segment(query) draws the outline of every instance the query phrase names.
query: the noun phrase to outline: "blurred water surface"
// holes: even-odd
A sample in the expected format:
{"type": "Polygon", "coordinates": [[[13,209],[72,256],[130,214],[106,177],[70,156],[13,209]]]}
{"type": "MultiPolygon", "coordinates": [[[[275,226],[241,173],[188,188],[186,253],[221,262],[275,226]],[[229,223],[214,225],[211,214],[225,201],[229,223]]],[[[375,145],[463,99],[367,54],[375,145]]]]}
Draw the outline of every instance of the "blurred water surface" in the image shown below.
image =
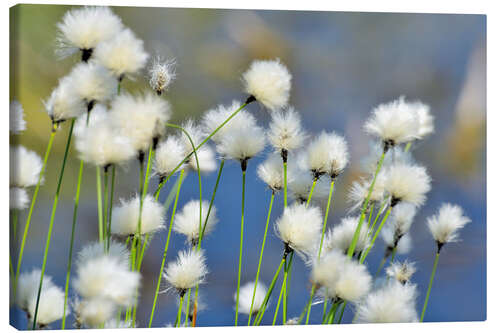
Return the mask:
{"type": "MultiPolygon", "coordinates": [[[[328,224],[332,226],[347,214],[346,195],[349,184],[359,176],[359,162],[368,151],[368,137],[362,132],[362,126],[372,107],[404,95],[409,99],[419,99],[430,105],[436,120],[436,133],[414,146],[415,158],[429,168],[434,183],[426,204],[419,212],[412,230],[413,248],[406,257],[417,263],[418,270],[413,280],[419,287],[418,308],[422,307],[435,249],[424,221],[445,201],[461,205],[473,222],[462,231],[460,243],[447,245],[442,254],[426,317],[426,321],[465,321],[486,319],[486,55],[486,17],[479,15],[459,15],[189,9],[114,7],[113,9],[144,42],[147,50],[177,60],[177,77],[167,95],[174,109],[173,122],[177,123],[191,117],[199,120],[201,113],[218,104],[246,98],[241,90],[240,75],[254,58],[281,58],[293,75],[291,103],[301,114],[305,128],[311,133],[334,130],[346,136],[352,155],[351,164],[338,183],[328,224]]],[[[11,138],[11,143],[20,143],[42,155],[48,141],[50,122],[41,105],[61,76],[65,75],[78,60],[74,58],[59,60],[54,55],[56,24],[71,6],[47,5],[19,5],[11,9],[10,81],[11,97],[19,100],[25,108],[28,129],[21,137],[11,138]]],[[[215,231],[204,241],[210,272],[207,282],[201,289],[202,299],[208,307],[198,315],[197,324],[201,326],[232,325],[234,321],[233,294],[236,286],[239,233],[241,173],[237,163],[227,162],[215,202],[220,222],[215,231]]],[[[256,167],[266,155],[250,160],[248,175],[242,283],[254,279],[270,194],[265,185],[257,178],[256,167]]],[[[33,218],[22,270],[40,267],[67,127],[63,130],[57,136],[33,218]]],[[[74,193],[79,162],[72,152],[64,180],[46,271],[60,287],[64,285],[74,193]]],[[[86,166],[77,228],[76,251],[97,237],[95,169],[86,166]]],[[[156,234],[145,257],[138,321],[141,326],[147,325],[158,271],[166,235],[165,231],[156,234]]],[[[309,290],[308,271],[301,260],[294,260],[290,289],[289,317],[298,316],[307,300],[309,290]]],[[[115,198],[129,198],[138,188],[138,168],[134,162],[118,171],[115,198]]],[[[282,245],[273,234],[268,240],[264,257],[261,280],[269,284],[282,252],[282,245]]],[[[176,308],[175,296],[170,292],[160,295],[153,326],[163,326],[174,321],[176,308]]],[[[182,189],[179,206],[199,196],[196,176],[190,173],[182,189]]],[[[144,76],[137,76],[134,81],[125,80],[124,89],[137,93],[148,88],[144,76]]],[[[367,259],[368,268],[374,273],[382,255],[383,247],[380,243],[367,259]]],[[[167,260],[174,260],[178,250],[186,246],[182,237],[174,234],[167,260]]],[[[203,177],[203,197],[209,200],[216,177],[215,173],[203,177]]],[[[258,119],[262,126],[267,126],[269,114],[254,103],[248,108],[258,119]]],[[[11,324],[26,329],[26,317],[16,309],[11,309],[11,324]]],[[[281,213],[282,199],[279,195],[271,216],[273,222],[281,213]]],[[[315,305],[312,314],[312,322],[317,322],[321,315],[321,305],[315,305]]],[[[348,307],[343,322],[351,323],[353,311],[348,307]]],[[[274,311],[267,311],[263,323],[270,325],[274,311]]],[[[13,250],[19,246],[20,239],[11,241],[13,250]]],[[[269,308],[274,310],[277,299],[275,294],[269,308]]],[[[166,199],[168,190],[163,190],[161,198],[166,199]]],[[[27,219],[24,212],[19,221],[27,219]]]]}

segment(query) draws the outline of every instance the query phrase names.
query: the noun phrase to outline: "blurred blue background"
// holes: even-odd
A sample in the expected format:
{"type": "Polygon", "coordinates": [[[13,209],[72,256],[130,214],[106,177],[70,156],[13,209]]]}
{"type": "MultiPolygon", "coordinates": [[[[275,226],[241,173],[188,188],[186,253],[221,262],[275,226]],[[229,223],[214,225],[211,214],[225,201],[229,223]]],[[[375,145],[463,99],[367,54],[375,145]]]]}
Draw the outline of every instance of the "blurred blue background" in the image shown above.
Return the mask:
{"type": "MultiPolygon", "coordinates": [[[[486,17],[479,15],[461,15],[187,9],[115,7],[113,9],[136,34],[145,41],[146,49],[153,55],[157,53],[177,60],[177,77],[167,95],[174,109],[174,124],[191,117],[198,120],[203,112],[218,104],[244,98],[240,76],[253,59],[280,57],[293,75],[291,103],[301,114],[307,132],[335,131],[346,136],[352,155],[350,167],[340,178],[334,197],[334,207],[327,222],[331,227],[347,214],[346,194],[350,183],[360,176],[359,162],[368,152],[368,139],[361,127],[373,107],[403,95],[429,104],[436,119],[436,133],[414,146],[415,158],[428,167],[434,183],[426,204],[419,212],[411,231],[414,246],[409,254],[397,258],[415,260],[418,269],[413,280],[419,286],[418,310],[422,305],[435,251],[435,245],[425,225],[426,218],[434,213],[444,201],[461,205],[472,221],[461,233],[462,242],[448,245],[443,250],[425,321],[473,321],[486,320],[486,17]]],[[[39,5],[19,5],[12,8],[10,14],[11,39],[10,94],[24,106],[28,128],[20,137],[11,137],[11,144],[20,143],[43,155],[49,134],[50,122],[42,107],[42,100],[48,96],[60,77],[67,74],[78,58],[59,60],[54,55],[56,24],[71,6],[39,5]]],[[[200,290],[207,308],[198,315],[197,326],[232,325],[234,321],[233,296],[236,286],[238,257],[241,175],[238,163],[228,162],[225,168],[215,203],[220,221],[215,230],[204,242],[210,271],[207,282],[200,290]]],[[[265,185],[257,178],[256,167],[266,156],[262,154],[249,162],[242,283],[254,280],[270,194],[265,185]]],[[[53,196],[68,124],[58,135],[32,221],[22,271],[30,270],[41,265],[53,196]]],[[[78,168],[78,161],[73,150],[64,179],[46,271],[60,287],[64,284],[74,194],[78,168]]],[[[95,194],[95,168],[86,167],[77,227],[76,252],[87,242],[97,239],[97,204],[95,194]]],[[[166,235],[165,231],[155,235],[144,260],[142,286],[138,316],[139,325],[146,326],[166,235]]],[[[289,296],[289,317],[299,316],[309,294],[308,270],[301,260],[294,260],[289,296]]],[[[268,238],[260,280],[269,285],[282,253],[282,243],[273,235],[268,238]]],[[[138,170],[136,162],[119,169],[115,198],[130,197],[138,188],[138,170]]],[[[163,293],[160,297],[153,325],[158,327],[174,321],[177,307],[174,293],[163,293]]],[[[179,206],[199,196],[196,175],[190,173],[181,191],[179,206]]],[[[148,89],[146,78],[141,75],[124,82],[124,89],[135,93],[148,89]]],[[[366,261],[370,271],[374,274],[383,253],[383,244],[379,242],[366,261]]],[[[186,247],[183,237],[174,234],[166,261],[174,260],[178,250],[186,247]]],[[[271,117],[259,105],[253,104],[248,108],[265,128],[271,117]]],[[[26,317],[18,309],[10,308],[11,323],[18,328],[26,329],[26,317]]],[[[216,174],[212,173],[203,177],[203,197],[209,201],[216,174]]],[[[276,292],[262,323],[270,325],[278,296],[276,292]]],[[[281,194],[275,202],[271,218],[273,223],[281,213],[282,199],[281,194]]],[[[321,315],[321,305],[315,305],[311,322],[318,322],[321,315]]],[[[12,253],[15,257],[21,240],[11,240],[12,253]]],[[[347,307],[344,323],[350,323],[353,316],[352,308],[347,307]]],[[[163,189],[162,200],[166,198],[169,189],[163,189]]],[[[246,317],[240,314],[241,324],[246,324],[246,317]]],[[[19,221],[27,219],[24,211],[19,221]]]]}

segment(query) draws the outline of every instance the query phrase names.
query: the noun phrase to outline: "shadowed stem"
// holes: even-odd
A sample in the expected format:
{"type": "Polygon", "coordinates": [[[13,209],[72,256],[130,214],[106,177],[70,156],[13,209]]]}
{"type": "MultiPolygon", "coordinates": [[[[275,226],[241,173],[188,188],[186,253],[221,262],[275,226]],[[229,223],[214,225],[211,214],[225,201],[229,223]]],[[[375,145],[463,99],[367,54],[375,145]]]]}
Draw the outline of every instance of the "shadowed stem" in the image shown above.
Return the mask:
{"type": "Polygon", "coordinates": [[[384,255],[378,267],[375,275],[375,279],[376,279],[385,265],[386,262],[388,257],[385,255],[384,255]]]}
{"type": "Polygon", "coordinates": [[[98,226],[99,238],[99,242],[103,242],[103,222],[102,201],[102,193],[101,178],[100,167],[96,165],[96,185],[97,191],[98,213],[98,226]]]}
{"type": "Polygon", "coordinates": [[[110,232],[110,230],[108,230],[108,206],[109,194],[108,196],[109,191],[108,187],[109,185],[108,176],[109,176],[107,168],[103,168],[104,173],[103,178],[104,187],[103,191],[104,195],[104,200],[102,213],[103,215],[103,241],[105,242],[104,246],[105,252],[107,249],[107,243],[108,235],[110,232]]]}
{"type": "Polygon", "coordinates": [[[318,259],[319,260],[321,256],[322,246],[323,244],[325,231],[330,209],[331,202],[332,200],[332,196],[334,188],[335,179],[332,179],[330,184],[330,188],[329,195],[325,212],[321,237],[317,260],[318,259]]]}
{"type": "Polygon", "coordinates": [[[439,259],[440,253],[440,248],[438,245],[438,250],[436,253],[429,283],[426,294],[426,296],[421,314],[420,318],[420,322],[424,322],[423,321],[427,307],[429,298],[433,283],[439,259]]]}
{"type": "Polygon", "coordinates": [[[236,296],[235,317],[235,326],[239,325],[238,324],[238,317],[239,297],[241,277],[242,252],[243,248],[244,221],[245,196],[246,169],[246,160],[241,163],[242,175],[242,189],[241,212],[240,235],[239,255],[238,266],[238,274],[237,287],[236,296]]]}
{"type": "Polygon", "coordinates": [[[58,201],[60,192],[67,159],[69,154],[69,150],[75,122],[75,117],[71,121],[71,122],[65,149],[64,155],[60,172],[56,191],[54,199],[47,237],[41,270],[40,280],[38,290],[35,309],[33,319],[33,329],[35,329],[37,320],[38,311],[44,276],[48,254],[48,251],[50,246],[52,233],[58,201]]]}
{"type": "Polygon", "coordinates": [[[386,153],[387,149],[388,149],[386,144],[384,144],[384,149],[382,154],[378,162],[376,170],[369,188],[368,194],[364,201],[359,220],[352,240],[348,250],[347,256],[350,258],[353,256],[357,243],[361,229],[362,224],[365,217],[366,210],[375,184],[376,179],[381,169],[386,153]]]}
{"type": "Polygon", "coordinates": [[[339,318],[337,322],[337,324],[340,324],[342,320],[344,312],[346,306],[346,302],[344,301],[342,305],[341,313],[340,314],[339,318]]]}
{"type": "Polygon", "coordinates": [[[31,202],[30,207],[25,225],[22,239],[19,254],[14,282],[13,287],[13,296],[15,299],[17,284],[18,280],[22,261],[24,250],[25,245],[30,224],[34,208],[42,180],[45,173],[47,163],[52,147],[57,128],[57,124],[54,123],[52,127],[51,132],[47,146],[42,166],[35,189],[33,195],[31,202]]]}
{"type": "Polygon", "coordinates": [[[179,327],[180,325],[180,323],[182,311],[183,302],[184,298],[184,293],[181,297],[180,295],[179,306],[178,312],[177,314],[177,318],[174,327],[179,327]]]}
{"type": "MultiPolygon", "coordinates": [[[[272,191],[271,197],[269,205],[264,234],[262,242],[257,271],[254,286],[251,303],[250,309],[250,313],[253,313],[253,309],[255,297],[256,289],[258,284],[260,273],[261,266],[267,235],[270,218],[273,204],[275,195],[275,191],[272,191]]],[[[249,315],[248,321],[247,325],[249,326],[251,322],[252,316],[249,315]]]]}
{"type": "Polygon", "coordinates": [[[168,231],[167,238],[164,249],[163,254],[162,260],[158,276],[154,297],[148,328],[151,328],[157,301],[159,290],[164,268],[168,249],[169,247],[170,238],[173,224],[176,212],[179,196],[184,174],[184,168],[180,172],[174,204],[171,216],[170,223],[168,231]]]}
{"type": "Polygon", "coordinates": [[[288,207],[287,206],[287,176],[288,178],[287,172],[287,168],[288,152],[286,149],[282,149],[281,154],[283,162],[283,183],[284,203],[284,208],[288,207]]]}
{"type": "Polygon", "coordinates": [[[115,183],[116,171],[116,167],[113,163],[112,167],[111,184],[111,188],[109,196],[110,196],[109,205],[108,225],[107,230],[108,230],[107,239],[107,250],[109,253],[110,241],[111,233],[112,213],[113,207],[114,191],[115,183]]]}
{"type": "Polygon", "coordinates": [[[331,307],[324,321],[323,320],[323,324],[332,324],[336,314],[338,308],[339,302],[335,302],[331,307]]]}

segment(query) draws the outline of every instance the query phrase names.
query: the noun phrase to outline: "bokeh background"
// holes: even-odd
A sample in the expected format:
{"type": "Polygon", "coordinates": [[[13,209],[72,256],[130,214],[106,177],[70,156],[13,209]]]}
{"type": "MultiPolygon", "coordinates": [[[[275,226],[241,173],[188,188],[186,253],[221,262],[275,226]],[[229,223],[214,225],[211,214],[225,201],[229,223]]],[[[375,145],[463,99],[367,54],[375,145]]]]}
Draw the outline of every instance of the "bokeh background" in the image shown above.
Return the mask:
{"type": "MultiPolygon", "coordinates": [[[[435,251],[435,245],[425,225],[426,220],[444,201],[461,205],[472,221],[461,233],[462,242],[447,245],[442,254],[426,317],[426,321],[476,321],[486,318],[486,16],[428,14],[233,10],[114,7],[113,9],[144,42],[148,52],[177,60],[177,78],[166,95],[174,109],[173,122],[178,123],[190,117],[198,120],[204,111],[220,103],[229,103],[234,99],[244,100],[240,75],[254,59],[279,57],[294,75],[291,102],[302,115],[304,127],[311,133],[334,130],[346,136],[352,155],[352,162],[338,183],[328,224],[332,226],[347,214],[346,194],[350,183],[360,175],[359,162],[368,152],[368,136],[361,131],[363,123],[374,106],[404,95],[410,100],[419,99],[431,106],[436,128],[435,134],[413,146],[416,159],[428,167],[434,182],[425,206],[419,211],[412,229],[413,247],[407,257],[419,266],[413,280],[419,287],[418,309],[422,306],[435,251]]],[[[51,122],[43,111],[42,100],[48,96],[60,77],[64,76],[79,59],[73,58],[58,60],[54,53],[57,23],[71,6],[47,5],[19,5],[12,8],[10,14],[10,96],[20,101],[24,107],[28,128],[20,137],[10,137],[11,144],[19,143],[44,155],[51,122]]],[[[226,165],[215,202],[220,222],[215,231],[204,241],[210,272],[207,283],[201,289],[202,300],[208,305],[196,322],[201,326],[232,325],[234,320],[233,295],[236,285],[239,236],[240,172],[238,163],[231,162],[226,165]]],[[[53,198],[67,131],[65,124],[57,136],[33,218],[21,271],[40,267],[53,198]]],[[[254,279],[270,194],[265,185],[257,178],[256,167],[266,155],[251,160],[248,173],[244,254],[242,284],[254,279]]],[[[60,287],[64,285],[73,203],[79,161],[72,150],[64,181],[46,271],[60,287]]],[[[94,168],[86,166],[77,227],[76,252],[87,242],[97,239],[97,207],[94,168]]],[[[152,303],[152,297],[166,236],[166,230],[155,236],[145,257],[138,321],[146,326],[152,303]]],[[[290,290],[289,317],[298,316],[306,303],[309,291],[308,270],[301,260],[294,260],[290,290]]],[[[130,197],[138,187],[137,163],[119,169],[115,198],[130,197]]],[[[266,246],[261,280],[269,284],[282,252],[282,243],[272,234],[266,246]]],[[[176,305],[174,293],[160,294],[154,326],[164,326],[175,321],[176,305]]],[[[190,173],[182,189],[179,206],[198,196],[197,179],[190,173]]],[[[144,75],[138,75],[134,81],[125,80],[123,88],[134,93],[148,89],[144,75]]],[[[174,234],[168,254],[168,261],[175,259],[178,250],[185,247],[184,238],[174,234]]],[[[26,329],[26,317],[18,309],[10,308],[11,323],[18,328],[26,329]]],[[[374,273],[384,250],[380,241],[366,263],[374,273]]],[[[267,126],[270,115],[255,103],[247,109],[256,116],[262,126],[267,126]]],[[[216,176],[215,172],[203,177],[203,197],[209,200],[216,176]]],[[[271,218],[273,222],[281,214],[282,196],[276,200],[271,218]]],[[[11,239],[12,256],[16,257],[20,239],[11,239]]],[[[321,314],[320,305],[315,305],[311,321],[317,322],[321,314]]],[[[348,307],[343,322],[350,323],[353,316],[352,309],[348,307]]],[[[270,325],[274,311],[267,311],[263,322],[270,325]]],[[[277,299],[275,294],[269,308],[274,310],[277,299]]],[[[168,190],[163,190],[161,198],[166,199],[168,190]]],[[[21,222],[26,219],[26,212],[19,217],[21,222]]],[[[245,316],[241,315],[241,323],[246,323],[245,316]]]]}

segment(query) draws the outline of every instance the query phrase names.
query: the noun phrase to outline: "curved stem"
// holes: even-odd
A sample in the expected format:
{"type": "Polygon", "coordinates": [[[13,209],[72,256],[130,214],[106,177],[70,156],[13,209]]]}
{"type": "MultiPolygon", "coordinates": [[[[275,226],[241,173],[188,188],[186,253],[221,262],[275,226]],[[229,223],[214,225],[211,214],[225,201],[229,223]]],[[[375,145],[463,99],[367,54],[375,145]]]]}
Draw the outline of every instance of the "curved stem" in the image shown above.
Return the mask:
{"type": "Polygon", "coordinates": [[[306,206],[309,206],[310,202],[311,201],[314,190],[315,187],[318,180],[318,178],[314,178],[310,191],[308,197],[306,204],[306,206]]]}
{"type": "Polygon", "coordinates": [[[427,307],[430,294],[438,263],[439,259],[440,253],[441,252],[437,251],[435,257],[432,270],[430,279],[426,294],[426,296],[420,318],[420,322],[424,322],[423,321],[427,307]]]}
{"type": "MultiPolygon", "coordinates": [[[[220,180],[223,168],[225,163],[225,159],[222,159],[220,163],[216,181],[211,198],[208,210],[207,215],[204,222],[201,234],[201,239],[203,239],[204,234],[208,221],[213,205],[213,204],[220,180]]],[[[201,246],[201,242],[198,242],[198,247],[197,245],[198,250],[199,250],[201,246]]]]}
{"type": "Polygon", "coordinates": [[[190,309],[189,309],[191,293],[191,287],[187,292],[186,309],[185,321],[184,326],[186,327],[188,326],[189,318],[190,309]]]}
{"type": "Polygon", "coordinates": [[[154,296],[153,304],[149,321],[148,328],[151,328],[152,323],[156,306],[161,281],[166,259],[167,253],[169,246],[170,238],[173,224],[177,206],[181,187],[184,174],[184,168],[180,172],[179,179],[173,208],[171,216],[170,223],[168,231],[167,238],[165,245],[161,264],[154,296]]]}
{"type": "Polygon", "coordinates": [[[31,202],[30,207],[25,225],[18,258],[15,277],[13,287],[13,296],[15,299],[17,284],[18,280],[25,246],[28,232],[34,208],[42,180],[45,173],[47,163],[52,147],[57,128],[57,124],[53,124],[53,125],[49,139],[44,157],[43,163],[33,195],[31,202]]]}
{"type": "Polygon", "coordinates": [[[242,254],[243,246],[244,224],[244,219],[245,197],[245,190],[246,174],[246,170],[242,165],[242,193],[241,212],[240,235],[239,255],[238,266],[238,273],[237,288],[236,295],[235,318],[235,326],[239,325],[238,324],[238,314],[239,300],[239,296],[241,277],[242,254]]]}
{"type": "Polygon", "coordinates": [[[365,250],[362,256],[361,255],[360,263],[363,263],[367,256],[370,252],[377,238],[385,223],[391,212],[393,207],[391,205],[387,210],[382,221],[381,222],[374,236],[373,236],[369,246],[366,251],[365,250]]]}
{"type": "Polygon", "coordinates": [[[67,159],[68,158],[72,135],[75,122],[75,118],[72,118],[65,149],[64,155],[60,172],[56,191],[54,199],[47,237],[41,270],[40,280],[38,290],[36,304],[33,319],[33,329],[35,329],[37,320],[38,311],[44,276],[48,254],[48,251],[50,246],[52,233],[58,201],[60,192],[67,159]]]}
{"type": "MultiPolygon", "coordinates": [[[[305,312],[306,314],[306,318],[305,325],[308,325],[310,316],[310,313],[312,305],[312,300],[314,296],[314,294],[316,290],[316,286],[314,283],[311,288],[311,290],[308,302],[306,305],[307,312],[305,312]]],[[[303,318],[300,318],[300,322],[301,320],[303,318]]]]}
{"type": "Polygon", "coordinates": [[[361,229],[362,224],[365,217],[366,210],[372,194],[376,179],[381,169],[386,153],[386,147],[384,147],[384,150],[378,162],[376,170],[369,188],[368,194],[364,201],[360,216],[356,230],[348,250],[347,256],[350,258],[353,256],[357,243],[361,229]]]}
{"type": "MultiPolygon", "coordinates": [[[[251,303],[250,309],[250,313],[251,315],[253,313],[253,309],[256,291],[259,279],[261,266],[267,235],[270,218],[273,204],[275,195],[275,194],[274,190],[271,195],[266,222],[266,224],[263,238],[261,248],[259,259],[256,276],[254,286],[251,303]]],[[[252,317],[253,316],[249,315],[248,321],[247,325],[249,326],[251,321],[252,317]]]]}

